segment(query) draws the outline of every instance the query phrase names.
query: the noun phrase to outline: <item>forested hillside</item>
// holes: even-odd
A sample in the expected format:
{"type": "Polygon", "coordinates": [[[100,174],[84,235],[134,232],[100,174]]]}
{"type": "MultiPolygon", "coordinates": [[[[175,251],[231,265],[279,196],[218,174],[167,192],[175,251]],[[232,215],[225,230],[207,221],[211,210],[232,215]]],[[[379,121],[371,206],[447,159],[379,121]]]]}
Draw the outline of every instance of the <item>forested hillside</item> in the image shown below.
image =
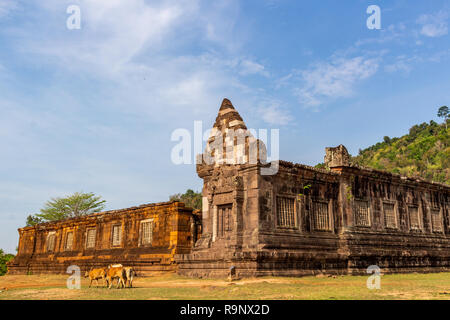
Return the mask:
{"type": "Polygon", "coordinates": [[[399,138],[394,138],[384,137],[384,141],[359,151],[358,156],[352,158],[352,163],[367,167],[383,170],[408,176],[418,176],[428,180],[443,183],[450,184],[450,119],[444,116],[444,123],[439,124],[434,121],[413,126],[409,131],[409,133],[399,138]]]}

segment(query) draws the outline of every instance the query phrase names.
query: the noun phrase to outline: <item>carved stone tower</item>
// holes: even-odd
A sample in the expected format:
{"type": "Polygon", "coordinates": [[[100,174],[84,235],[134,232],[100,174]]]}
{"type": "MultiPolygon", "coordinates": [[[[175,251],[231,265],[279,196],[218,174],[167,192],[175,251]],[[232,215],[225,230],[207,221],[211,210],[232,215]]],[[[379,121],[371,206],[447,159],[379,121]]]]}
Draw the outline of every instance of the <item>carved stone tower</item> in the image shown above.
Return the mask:
{"type": "Polygon", "coordinates": [[[241,117],[228,99],[224,99],[213,127],[201,162],[197,164],[197,173],[204,181],[203,191],[202,226],[202,234],[191,254],[178,257],[182,262],[183,273],[195,276],[225,276],[229,267],[235,266],[239,269],[251,267],[242,264],[252,264],[243,257],[249,255],[256,249],[258,242],[257,236],[258,226],[258,169],[260,165],[258,153],[251,150],[258,151],[261,144],[251,135],[241,117]]]}

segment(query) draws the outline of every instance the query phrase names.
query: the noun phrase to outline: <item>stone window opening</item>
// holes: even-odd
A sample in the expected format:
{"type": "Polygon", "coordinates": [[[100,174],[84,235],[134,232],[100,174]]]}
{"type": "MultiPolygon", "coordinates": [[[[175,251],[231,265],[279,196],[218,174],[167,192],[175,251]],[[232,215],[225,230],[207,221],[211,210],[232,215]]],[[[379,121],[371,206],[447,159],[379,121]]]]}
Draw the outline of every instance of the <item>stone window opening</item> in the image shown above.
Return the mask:
{"type": "Polygon", "coordinates": [[[140,245],[152,245],[153,239],[153,219],[148,219],[140,222],[140,245]]]}
{"type": "Polygon", "coordinates": [[[50,231],[47,237],[47,252],[54,252],[55,248],[56,240],[56,232],[54,231],[51,232],[50,231]]]}
{"type": "Polygon", "coordinates": [[[120,223],[112,226],[112,246],[116,247],[121,245],[122,237],[122,231],[120,223]]]}
{"type": "Polygon", "coordinates": [[[354,203],[354,225],[358,227],[370,227],[371,225],[370,213],[369,209],[369,205],[368,201],[362,200],[355,200],[354,203]]]}
{"type": "Polygon", "coordinates": [[[384,223],[385,227],[391,229],[396,229],[397,227],[397,219],[395,209],[395,205],[392,203],[383,203],[384,223]]]}
{"type": "Polygon", "coordinates": [[[66,235],[66,239],[64,249],[66,251],[71,251],[73,248],[73,232],[68,232],[66,235]]]}
{"type": "Polygon", "coordinates": [[[94,228],[88,228],[86,234],[86,249],[90,249],[95,248],[96,236],[96,229],[94,228]]]}
{"type": "Polygon", "coordinates": [[[408,206],[408,210],[410,223],[410,229],[413,230],[420,230],[421,228],[420,221],[420,217],[419,210],[417,206],[408,206]]]}
{"type": "Polygon", "coordinates": [[[220,237],[224,237],[226,233],[232,230],[232,204],[228,204],[226,205],[219,205],[217,208],[217,236],[220,237]]]}
{"type": "Polygon", "coordinates": [[[441,214],[440,209],[436,208],[432,209],[431,210],[432,228],[432,231],[442,233],[443,231],[443,227],[442,218],[441,214]]]}
{"type": "Polygon", "coordinates": [[[319,201],[315,201],[317,202],[313,202],[313,226],[314,230],[319,231],[331,231],[332,229],[329,212],[329,207],[327,202],[319,201]]]}
{"type": "Polygon", "coordinates": [[[296,228],[295,207],[295,198],[287,197],[277,196],[277,226],[281,228],[296,228]]]}

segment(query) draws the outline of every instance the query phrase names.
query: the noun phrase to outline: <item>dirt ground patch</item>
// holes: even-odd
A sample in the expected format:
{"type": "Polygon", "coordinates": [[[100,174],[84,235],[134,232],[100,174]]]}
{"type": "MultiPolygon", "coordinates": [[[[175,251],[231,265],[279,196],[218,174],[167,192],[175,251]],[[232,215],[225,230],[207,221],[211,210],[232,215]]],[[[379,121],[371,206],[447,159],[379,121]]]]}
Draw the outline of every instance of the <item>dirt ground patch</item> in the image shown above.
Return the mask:
{"type": "Polygon", "coordinates": [[[334,278],[322,277],[283,278],[279,277],[248,278],[230,282],[224,279],[194,279],[182,277],[174,274],[159,274],[149,277],[136,277],[134,283],[134,288],[118,289],[108,289],[103,286],[88,288],[89,282],[86,278],[81,278],[81,290],[71,290],[66,287],[67,275],[36,275],[6,276],[0,277],[0,299],[14,299],[19,300],[26,299],[90,299],[94,300],[105,299],[121,300],[122,299],[163,300],[176,299],[212,299],[216,300],[227,299],[235,300],[250,299],[387,299],[450,299],[450,273],[441,273],[437,274],[421,274],[385,275],[381,277],[381,290],[369,290],[366,285],[367,277],[363,276],[342,276],[334,278]]]}
{"type": "Polygon", "coordinates": [[[11,298],[19,300],[29,299],[36,300],[64,300],[71,299],[75,298],[79,296],[78,292],[73,290],[69,290],[66,288],[51,288],[49,289],[43,289],[35,290],[31,289],[23,290],[15,290],[11,291],[11,298]]]}

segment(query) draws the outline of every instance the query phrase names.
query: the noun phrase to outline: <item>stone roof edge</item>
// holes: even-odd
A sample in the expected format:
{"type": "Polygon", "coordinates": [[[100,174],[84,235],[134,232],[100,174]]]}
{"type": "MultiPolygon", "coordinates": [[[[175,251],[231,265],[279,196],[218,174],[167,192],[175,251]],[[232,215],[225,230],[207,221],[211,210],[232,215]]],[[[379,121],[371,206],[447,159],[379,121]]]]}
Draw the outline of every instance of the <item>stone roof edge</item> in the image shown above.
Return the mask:
{"type": "Polygon", "coordinates": [[[61,220],[53,221],[37,224],[35,226],[31,226],[19,228],[21,230],[32,229],[36,227],[44,227],[64,223],[80,220],[83,220],[87,218],[98,218],[106,215],[122,213],[126,212],[145,208],[161,206],[174,204],[175,203],[179,203],[178,207],[182,209],[193,210],[189,207],[186,207],[184,203],[180,201],[172,200],[172,201],[153,203],[144,204],[127,208],[119,209],[104,211],[83,216],[79,217],[75,217],[61,220]]]}
{"type": "Polygon", "coordinates": [[[280,167],[293,168],[307,169],[308,170],[317,172],[325,174],[335,175],[339,175],[338,173],[328,170],[319,168],[315,168],[315,167],[303,164],[297,163],[281,160],[279,160],[279,163],[280,167]]]}
{"type": "Polygon", "coordinates": [[[399,179],[411,182],[417,182],[445,188],[450,189],[450,185],[443,183],[432,181],[427,180],[420,177],[413,177],[405,176],[400,174],[394,173],[387,171],[376,169],[368,167],[364,167],[359,165],[352,164],[351,166],[345,167],[343,168],[349,168],[358,170],[363,172],[367,174],[367,173],[371,173],[380,174],[382,175],[394,177],[399,179]]]}
{"type": "MultiPolygon", "coordinates": [[[[389,176],[397,178],[401,180],[412,182],[417,182],[450,189],[450,186],[444,183],[437,182],[428,180],[418,177],[410,177],[390,172],[357,165],[352,164],[351,166],[347,166],[342,168],[348,168],[358,170],[363,173],[368,174],[372,173],[373,174],[378,174],[386,176],[389,176]]],[[[302,164],[290,162],[289,161],[279,160],[280,167],[293,168],[298,168],[305,169],[326,174],[336,175],[340,175],[340,173],[331,171],[326,169],[317,168],[310,166],[302,164]]]]}

